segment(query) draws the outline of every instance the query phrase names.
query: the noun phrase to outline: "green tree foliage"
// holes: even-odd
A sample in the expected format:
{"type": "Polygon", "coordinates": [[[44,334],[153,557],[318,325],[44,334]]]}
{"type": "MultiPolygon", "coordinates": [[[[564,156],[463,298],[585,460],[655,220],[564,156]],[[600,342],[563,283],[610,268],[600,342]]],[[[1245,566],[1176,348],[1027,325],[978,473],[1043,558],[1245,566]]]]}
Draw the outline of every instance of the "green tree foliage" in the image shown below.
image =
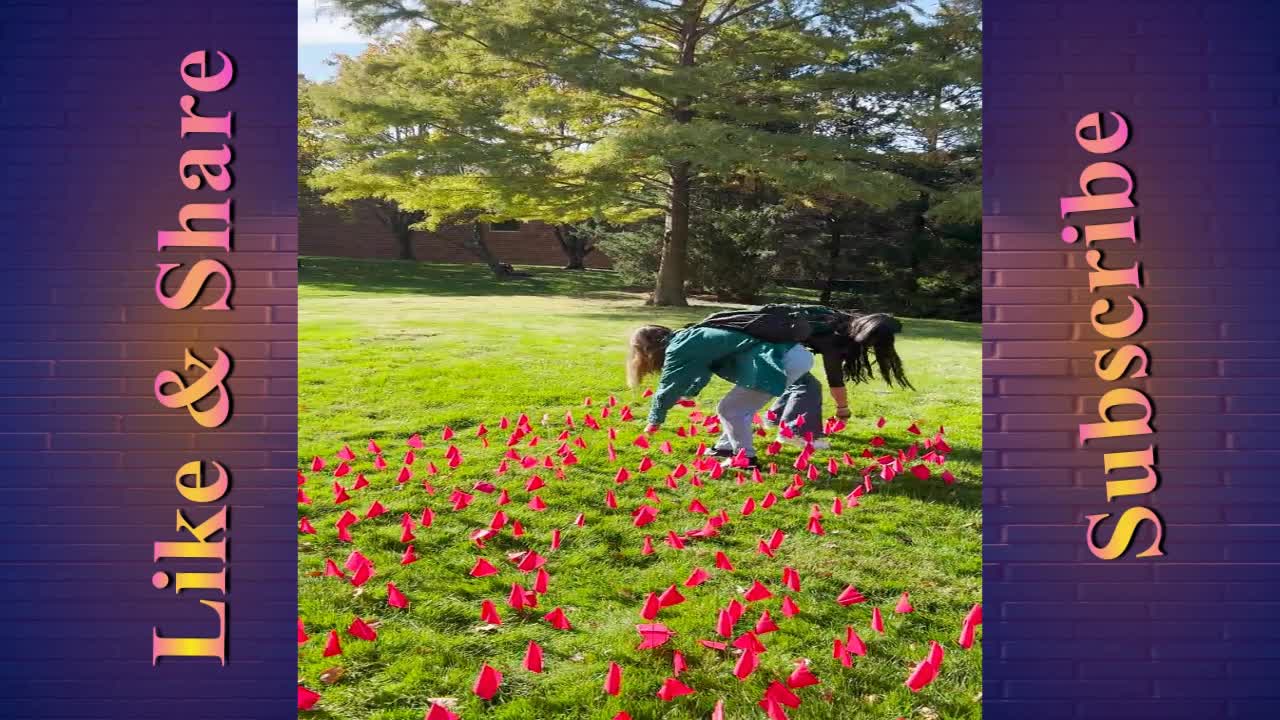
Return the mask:
{"type": "Polygon", "coordinates": [[[369,68],[390,81],[360,102],[380,122],[414,123],[426,130],[359,171],[382,176],[402,205],[425,212],[432,223],[467,215],[489,219],[536,219],[564,225],[589,219],[625,223],[661,216],[664,227],[653,299],[656,304],[683,305],[695,187],[729,177],[755,176],[794,194],[838,192],[883,205],[899,198],[908,188],[858,136],[820,132],[840,118],[842,97],[881,82],[874,73],[861,72],[849,62],[866,38],[832,30],[859,17],[876,29],[899,3],[894,0],[802,0],[796,1],[690,0],[338,0],[367,29],[394,27],[405,39],[369,68]]]}

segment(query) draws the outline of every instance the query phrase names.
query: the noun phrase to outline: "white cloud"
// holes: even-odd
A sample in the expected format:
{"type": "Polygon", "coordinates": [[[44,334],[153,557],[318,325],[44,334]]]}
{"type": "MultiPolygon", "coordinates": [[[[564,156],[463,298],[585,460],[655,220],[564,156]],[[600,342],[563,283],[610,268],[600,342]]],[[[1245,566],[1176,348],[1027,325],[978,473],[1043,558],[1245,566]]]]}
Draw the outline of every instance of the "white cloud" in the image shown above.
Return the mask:
{"type": "Polygon", "coordinates": [[[347,18],[329,13],[317,15],[316,8],[317,0],[298,0],[298,45],[312,45],[354,43],[366,43],[368,39],[353,28],[347,18]]]}

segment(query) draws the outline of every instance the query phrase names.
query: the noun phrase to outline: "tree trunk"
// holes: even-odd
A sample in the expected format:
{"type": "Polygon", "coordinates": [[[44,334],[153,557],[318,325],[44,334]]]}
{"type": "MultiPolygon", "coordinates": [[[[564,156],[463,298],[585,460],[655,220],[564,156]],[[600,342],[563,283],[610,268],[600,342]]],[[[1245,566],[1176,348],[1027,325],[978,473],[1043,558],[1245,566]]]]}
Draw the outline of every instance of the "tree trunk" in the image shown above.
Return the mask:
{"type": "Polygon", "coordinates": [[[926,215],[930,207],[929,195],[920,192],[917,204],[918,208],[913,217],[911,234],[906,244],[907,256],[905,264],[907,268],[907,273],[904,277],[902,285],[903,291],[912,299],[919,290],[919,276],[925,260],[922,256],[927,237],[926,215]]]}
{"type": "Polygon", "coordinates": [[[410,226],[421,219],[420,214],[403,211],[395,203],[383,202],[375,202],[372,207],[377,217],[391,232],[396,240],[398,251],[398,260],[416,260],[412,240],[412,230],[410,226]]]}
{"type": "Polygon", "coordinates": [[[412,239],[412,231],[406,227],[395,229],[396,238],[399,249],[399,259],[412,261],[416,260],[412,239]]]}
{"type": "MultiPolygon", "coordinates": [[[[684,288],[687,264],[692,186],[692,163],[686,160],[679,160],[669,166],[670,187],[665,230],[656,286],[652,301],[657,306],[688,306],[684,288]]],[[[701,4],[696,13],[687,13],[681,32],[679,65],[693,68],[696,64],[696,49],[700,36],[698,28],[702,9],[701,4]]],[[[670,117],[674,122],[682,125],[690,123],[694,116],[692,96],[681,96],[676,101],[670,117]]]]}
{"type": "Polygon", "coordinates": [[[688,306],[684,290],[689,236],[691,189],[692,182],[689,162],[680,162],[670,167],[671,188],[669,193],[665,232],[653,304],[660,306],[688,306]]]}
{"type": "Polygon", "coordinates": [[[585,257],[594,249],[589,240],[574,232],[570,227],[562,225],[554,225],[553,229],[562,250],[566,255],[568,259],[565,269],[574,270],[585,270],[585,257]]]}
{"type": "Polygon", "coordinates": [[[464,241],[464,245],[484,263],[485,263],[497,278],[504,279],[508,277],[509,273],[505,267],[492,252],[487,243],[487,228],[485,224],[480,222],[472,222],[472,231],[468,240],[464,241]]]}
{"type": "Polygon", "coordinates": [[[830,305],[834,289],[834,283],[838,272],[839,258],[842,250],[843,238],[839,224],[834,218],[828,221],[829,232],[827,265],[825,282],[819,302],[824,305],[830,305]]]}

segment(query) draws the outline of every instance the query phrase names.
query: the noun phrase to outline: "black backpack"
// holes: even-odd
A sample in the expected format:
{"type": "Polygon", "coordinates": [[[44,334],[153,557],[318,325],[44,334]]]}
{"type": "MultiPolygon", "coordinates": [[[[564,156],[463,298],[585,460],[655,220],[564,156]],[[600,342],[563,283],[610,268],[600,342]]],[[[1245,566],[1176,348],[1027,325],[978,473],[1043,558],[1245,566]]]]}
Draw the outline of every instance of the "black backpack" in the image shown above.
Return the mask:
{"type": "Polygon", "coordinates": [[[763,309],[755,311],[737,310],[717,312],[691,327],[708,327],[735,331],[744,333],[768,342],[783,343],[787,342],[801,343],[808,339],[812,333],[812,327],[802,313],[790,312],[777,310],[769,311],[763,309]]]}

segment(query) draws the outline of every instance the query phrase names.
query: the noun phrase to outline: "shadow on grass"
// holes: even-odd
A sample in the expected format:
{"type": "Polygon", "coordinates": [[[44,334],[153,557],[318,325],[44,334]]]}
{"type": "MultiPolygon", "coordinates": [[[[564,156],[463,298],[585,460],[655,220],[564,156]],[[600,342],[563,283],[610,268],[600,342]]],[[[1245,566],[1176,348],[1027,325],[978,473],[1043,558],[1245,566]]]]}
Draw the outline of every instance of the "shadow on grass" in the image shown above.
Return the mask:
{"type": "Polygon", "coordinates": [[[588,270],[574,271],[550,267],[518,267],[520,271],[528,273],[532,277],[498,280],[482,265],[443,264],[393,260],[375,260],[321,257],[305,257],[300,260],[299,284],[326,291],[395,294],[416,293],[439,296],[504,296],[535,295],[616,298],[631,298],[614,272],[606,270],[588,270]]]}
{"type": "MultiPolygon", "coordinates": [[[[930,465],[931,477],[926,481],[920,481],[908,472],[897,475],[889,484],[881,481],[878,474],[872,474],[876,494],[900,496],[922,501],[949,504],[970,511],[980,510],[982,505],[982,489],[979,483],[960,482],[948,486],[939,478],[943,468],[930,465]]],[[[846,472],[819,487],[845,495],[862,483],[861,475],[846,472]]],[[[962,461],[981,466],[981,452],[970,449],[955,449],[947,458],[949,466],[952,461],[962,461]]]]}
{"type": "MultiPolygon", "coordinates": [[[[624,287],[616,272],[605,270],[571,270],[542,266],[522,266],[517,269],[532,277],[498,281],[483,265],[444,264],[394,260],[374,260],[308,256],[301,259],[299,284],[318,290],[339,293],[347,292],[427,295],[449,297],[557,296],[616,301],[634,301],[633,307],[612,307],[595,312],[580,313],[585,318],[624,320],[640,325],[654,323],[656,318],[665,318],[680,325],[696,322],[711,313],[742,306],[705,300],[688,308],[656,308],[643,305],[642,289],[624,287]]],[[[975,343],[981,342],[980,324],[953,321],[904,318],[904,337],[975,343]]]]}

